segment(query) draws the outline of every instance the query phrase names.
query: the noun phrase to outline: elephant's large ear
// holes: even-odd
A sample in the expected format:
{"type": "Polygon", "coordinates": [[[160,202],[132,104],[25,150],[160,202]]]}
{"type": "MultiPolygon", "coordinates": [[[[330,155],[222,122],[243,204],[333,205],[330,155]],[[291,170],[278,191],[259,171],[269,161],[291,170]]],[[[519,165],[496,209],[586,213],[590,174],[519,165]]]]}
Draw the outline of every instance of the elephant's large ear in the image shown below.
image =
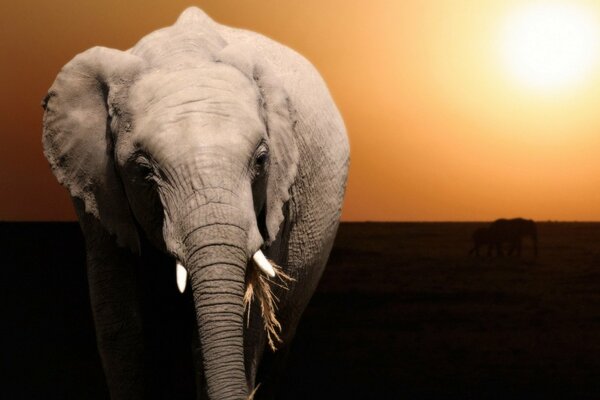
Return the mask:
{"type": "Polygon", "coordinates": [[[94,47],[78,55],[62,68],[42,104],[45,110],[43,125],[43,142],[44,152],[58,181],[68,189],[72,197],[82,199],[87,212],[97,217],[107,231],[116,236],[118,245],[129,247],[133,252],[139,252],[139,240],[126,197],[114,163],[113,128],[117,126],[116,110],[112,107],[118,103],[118,98],[143,67],[143,62],[140,58],[121,51],[100,47],[94,47]]]}
{"type": "Polygon", "coordinates": [[[290,197],[290,189],[296,177],[299,156],[295,130],[296,121],[294,108],[286,91],[266,59],[260,59],[244,45],[229,45],[220,52],[218,60],[234,66],[256,82],[260,92],[260,100],[269,139],[269,150],[270,166],[267,179],[266,200],[266,225],[269,243],[275,240],[283,220],[283,207],[290,197]]]}

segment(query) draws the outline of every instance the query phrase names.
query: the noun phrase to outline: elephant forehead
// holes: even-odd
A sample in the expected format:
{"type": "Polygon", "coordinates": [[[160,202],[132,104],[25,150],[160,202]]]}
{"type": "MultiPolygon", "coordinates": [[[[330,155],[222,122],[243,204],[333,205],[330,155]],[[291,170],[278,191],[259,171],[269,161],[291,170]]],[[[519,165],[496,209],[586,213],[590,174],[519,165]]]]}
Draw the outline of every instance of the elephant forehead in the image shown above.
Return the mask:
{"type": "Polygon", "coordinates": [[[252,153],[265,130],[260,110],[260,95],[255,83],[233,67],[218,63],[214,63],[209,66],[187,70],[165,72],[157,71],[147,74],[137,81],[129,90],[129,100],[125,107],[130,115],[133,128],[127,140],[129,151],[142,147],[159,157],[164,153],[182,154],[194,149],[217,147],[242,156],[252,153]]]}
{"type": "Polygon", "coordinates": [[[213,125],[223,126],[229,124],[251,126],[261,124],[258,89],[252,81],[235,68],[219,63],[212,63],[208,65],[198,68],[174,71],[157,71],[144,75],[130,90],[129,107],[135,123],[140,128],[149,126],[160,127],[165,124],[171,126],[175,124],[190,125],[190,120],[194,120],[194,124],[213,125]]]}

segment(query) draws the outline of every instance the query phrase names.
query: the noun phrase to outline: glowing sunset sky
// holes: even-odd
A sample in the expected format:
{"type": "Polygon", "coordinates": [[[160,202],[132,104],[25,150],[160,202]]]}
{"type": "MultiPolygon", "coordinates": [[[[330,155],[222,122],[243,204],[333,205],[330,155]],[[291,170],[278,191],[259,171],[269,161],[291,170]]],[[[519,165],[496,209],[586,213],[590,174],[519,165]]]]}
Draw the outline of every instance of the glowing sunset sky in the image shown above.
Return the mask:
{"type": "MultiPolygon", "coordinates": [[[[306,0],[280,1],[211,0],[195,3],[219,22],[260,32],[299,51],[315,64],[327,82],[345,120],[352,146],[352,163],[343,220],[490,220],[504,215],[559,220],[600,220],[600,3],[596,1],[430,0],[379,1],[306,0]]],[[[14,2],[0,6],[1,87],[0,148],[0,220],[71,220],[75,218],[66,190],[57,184],[41,152],[41,100],[60,68],[76,54],[96,44],[124,50],[155,29],[172,24],[190,1],[58,1],[14,2]]]]}

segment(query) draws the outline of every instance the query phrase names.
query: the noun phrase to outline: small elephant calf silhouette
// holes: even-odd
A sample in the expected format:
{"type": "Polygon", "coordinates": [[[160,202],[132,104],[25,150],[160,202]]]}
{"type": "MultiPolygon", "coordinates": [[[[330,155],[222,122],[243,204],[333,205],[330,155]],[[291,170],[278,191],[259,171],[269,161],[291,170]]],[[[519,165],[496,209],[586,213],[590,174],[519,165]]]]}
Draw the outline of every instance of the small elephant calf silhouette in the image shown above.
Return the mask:
{"type": "Polygon", "coordinates": [[[536,224],[533,220],[520,218],[512,219],[499,219],[493,222],[487,227],[478,228],[472,235],[473,246],[469,252],[469,255],[475,254],[478,257],[480,248],[487,245],[488,249],[488,256],[493,255],[493,250],[495,247],[497,256],[503,256],[505,244],[509,244],[508,255],[512,255],[515,251],[520,257],[522,250],[522,242],[523,238],[530,238],[533,244],[534,253],[537,257],[538,251],[538,243],[537,228],[536,224]]]}

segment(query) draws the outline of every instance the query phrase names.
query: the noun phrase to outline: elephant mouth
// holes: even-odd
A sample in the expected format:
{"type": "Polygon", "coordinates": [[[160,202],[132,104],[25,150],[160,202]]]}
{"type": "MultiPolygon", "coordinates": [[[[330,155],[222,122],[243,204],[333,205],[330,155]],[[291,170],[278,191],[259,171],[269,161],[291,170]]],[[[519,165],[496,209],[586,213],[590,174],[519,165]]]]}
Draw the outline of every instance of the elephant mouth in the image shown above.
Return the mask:
{"type": "MultiPolygon", "coordinates": [[[[269,278],[275,278],[278,273],[275,269],[272,262],[267,259],[263,252],[259,248],[252,257],[253,264],[260,270],[260,272],[269,278]]],[[[176,282],[180,293],[184,293],[187,285],[188,279],[188,273],[186,267],[178,260],[176,260],[176,282]]],[[[279,271],[279,274],[283,274],[287,277],[283,272],[279,271]]]]}
{"type": "MultiPolygon", "coordinates": [[[[248,324],[249,324],[251,307],[253,301],[257,301],[258,303],[270,347],[273,351],[277,351],[277,345],[282,342],[280,335],[282,330],[282,326],[277,317],[277,312],[276,297],[273,293],[272,285],[275,285],[285,290],[288,290],[288,284],[295,280],[288,275],[277,265],[271,260],[268,259],[260,249],[255,252],[251,258],[252,262],[248,264],[254,267],[248,269],[243,300],[244,307],[248,324]]],[[[180,293],[184,293],[189,279],[187,269],[177,258],[175,262],[176,276],[176,282],[180,293]]]]}
{"type": "Polygon", "coordinates": [[[252,260],[256,268],[249,268],[246,275],[246,286],[243,300],[244,308],[248,325],[250,322],[250,315],[252,308],[252,302],[256,301],[258,304],[267,338],[268,344],[272,351],[276,351],[279,344],[283,342],[281,338],[282,326],[277,317],[277,297],[273,292],[273,285],[285,290],[289,289],[289,283],[294,281],[295,279],[286,274],[283,269],[272,261],[267,259],[260,249],[253,255],[252,260]]]}

